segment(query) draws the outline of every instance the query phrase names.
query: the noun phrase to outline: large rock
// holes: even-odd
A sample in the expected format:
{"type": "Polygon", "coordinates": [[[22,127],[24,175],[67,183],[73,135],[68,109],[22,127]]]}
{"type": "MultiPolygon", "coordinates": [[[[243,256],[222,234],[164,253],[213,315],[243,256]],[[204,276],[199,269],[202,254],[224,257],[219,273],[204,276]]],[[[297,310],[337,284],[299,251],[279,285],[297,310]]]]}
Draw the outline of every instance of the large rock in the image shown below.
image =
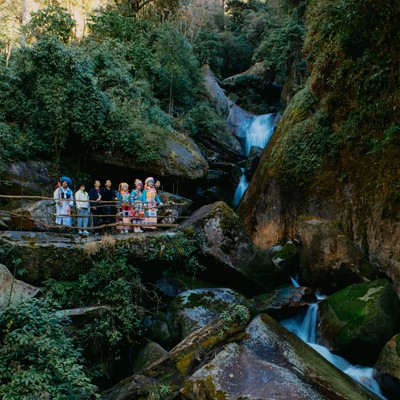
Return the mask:
{"type": "Polygon", "coordinates": [[[137,374],[125,379],[112,388],[104,392],[101,397],[102,400],[132,400],[137,399],[150,398],[150,393],[156,388],[166,388],[170,391],[163,397],[166,399],[176,398],[179,390],[189,375],[198,368],[200,364],[205,362],[211,353],[212,355],[223,345],[237,339],[238,334],[242,332],[249,319],[249,314],[245,315],[234,308],[229,319],[214,321],[192,333],[164,356],[143,370],[141,374],[137,374]]]}
{"type": "Polygon", "coordinates": [[[42,293],[40,289],[24,282],[14,278],[10,271],[4,265],[0,264],[0,310],[7,308],[9,304],[17,304],[27,298],[38,296],[42,293]]]}
{"type": "Polygon", "coordinates": [[[378,381],[383,392],[389,399],[396,400],[399,398],[400,388],[400,333],[389,340],[383,349],[375,365],[374,374],[375,379],[378,381]]]}
{"type": "Polygon", "coordinates": [[[270,289],[282,283],[288,282],[289,278],[264,255],[258,251],[246,233],[239,217],[223,201],[201,207],[178,227],[194,237],[200,248],[201,252],[202,264],[207,266],[206,274],[232,287],[239,287],[243,290],[250,288],[254,291],[259,287],[270,289]]]}
{"type": "Polygon", "coordinates": [[[319,218],[306,218],[299,223],[298,234],[298,238],[301,244],[300,250],[301,278],[302,283],[313,288],[320,288],[322,292],[329,293],[342,289],[350,284],[360,282],[363,278],[372,279],[377,278],[377,273],[372,266],[364,261],[364,257],[361,251],[356,248],[352,240],[341,230],[338,222],[319,218]]]}
{"type": "Polygon", "coordinates": [[[315,294],[310,288],[302,287],[284,286],[267,293],[255,297],[250,300],[251,308],[255,313],[266,313],[278,320],[286,319],[298,313],[299,310],[307,308],[309,303],[317,301],[315,294]]]}
{"type": "Polygon", "coordinates": [[[132,370],[135,372],[139,372],[147,367],[157,360],[164,356],[168,352],[163,348],[159,344],[149,340],[148,339],[146,344],[137,355],[137,356],[133,364],[132,370]]]}
{"type": "Polygon", "coordinates": [[[25,162],[15,162],[5,163],[2,167],[2,174],[0,182],[0,189],[10,195],[35,195],[48,196],[49,193],[53,193],[57,179],[57,175],[53,172],[50,161],[29,161],[25,162]],[[5,184],[4,188],[1,187],[5,184]]]}
{"type": "MultiPolygon", "coordinates": [[[[193,180],[203,177],[206,173],[208,169],[208,165],[199,148],[193,140],[185,134],[174,131],[169,136],[159,153],[159,158],[151,163],[151,170],[154,175],[160,176],[181,177],[185,179],[193,180]]],[[[96,152],[90,154],[90,158],[95,161],[104,164],[119,167],[129,168],[146,172],[150,169],[148,164],[138,164],[130,155],[116,152],[111,153],[107,152],[96,152]]]]}
{"type": "MultiPolygon", "coordinates": [[[[24,278],[28,283],[40,285],[43,281],[49,278],[68,280],[76,279],[80,274],[85,273],[92,264],[95,257],[100,257],[119,249],[124,251],[129,259],[133,261],[149,261],[150,255],[155,259],[162,258],[166,250],[171,258],[170,262],[175,262],[175,268],[184,267],[181,254],[177,251],[177,246],[182,245],[181,240],[183,234],[179,232],[167,232],[159,231],[152,233],[110,236],[112,235],[81,237],[76,234],[69,234],[42,232],[12,231],[1,231],[0,236],[0,245],[4,250],[0,255],[0,262],[5,262],[9,256],[20,260],[26,272],[24,278]]],[[[178,250],[185,251],[184,247],[178,250]]]]}
{"type": "Polygon", "coordinates": [[[185,216],[189,214],[190,207],[193,205],[193,201],[189,199],[163,191],[159,191],[159,195],[165,207],[160,208],[158,214],[160,223],[169,224],[180,223],[180,217],[185,216]]]}
{"type": "Polygon", "coordinates": [[[226,117],[228,116],[230,107],[231,106],[231,102],[226,96],[224,92],[219,85],[216,78],[214,74],[208,66],[204,66],[203,70],[205,77],[205,87],[207,92],[211,99],[215,104],[217,109],[220,113],[222,115],[226,117]]]}
{"type": "Polygon", "coordinates": [[[182,399],[253,399],[262,400],[295,399],[331,400],[335,399],[348,400],[355,400],[378,399],[336,368],[303,342],[265,314],[255,318],[245,330],[245,339],[238,343],[232,343],[227,345],[208,363],[198,370],[189,378],[181,392],[182,399]]]}
{"type": "Polygon", "coordinates": [[[334,294],[320,303],[319,308],[320,323],[318,329],[318,343],[325,345],[332,351],[341,355],[354,363],[372,364],[376,361],[383,346],[397,331],[399,327],[400,307],[400,302],[393,285],[386,280],[378,280],[372,282],[355,284],[334,294]]]}
{"type": "Polygon", "coordinates": [[[246,298],[230,289],[220,288],[209,288],[207,289],[193,289],[180,294],[170,303],[167,313],[167,317],[172,335],[175,342],[179,342],[196,330],[220,318],[233,307],[236,305],[240,305],[247,309],[249,304],[246,298]]]}
{"type": "Polygon", "coordinates": [[[55,225],[55,213],[56,209],[54,201],[50,200],[41,200],[36,202],[30,203],[24,206],[11,211],[11,219],[9,223],[9,228],[12,229],[28,231],[35,230],[47,230],[55,225]]]}

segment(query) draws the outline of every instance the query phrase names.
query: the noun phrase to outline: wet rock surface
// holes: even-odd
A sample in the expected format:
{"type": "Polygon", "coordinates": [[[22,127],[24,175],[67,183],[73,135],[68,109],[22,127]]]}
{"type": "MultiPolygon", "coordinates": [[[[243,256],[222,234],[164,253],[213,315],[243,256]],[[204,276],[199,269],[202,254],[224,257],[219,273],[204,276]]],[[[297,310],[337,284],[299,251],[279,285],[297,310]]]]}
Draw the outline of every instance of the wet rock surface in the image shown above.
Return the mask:
{"type": "Polygon", "coordinates": [[[318,343],[322,344],[334,352],[355,363],[371,365],[376,361],[383,346],[394,334],[398,332],[400,319],[400,301],[392,284],[386,280],[379,280],[371,282],[352,285],[334,294],[320,303],[319,308],[320,322],[318,328],[318,343]]]}
{"type": "Polygon", "coordinates": [[[269,317],[265,315],[260,315],[250,322],[245,331],[247,337],[240,342],[229,344],[208,363],[194,373],[187,381],[181,392],[184,399],[210,398],[215,399],[263,399],[267,400],[284,399],[341,399],[345,400],[356,399],[378,399],[375,395],[371,394],[334,367],[308,346],[269,317]]]}

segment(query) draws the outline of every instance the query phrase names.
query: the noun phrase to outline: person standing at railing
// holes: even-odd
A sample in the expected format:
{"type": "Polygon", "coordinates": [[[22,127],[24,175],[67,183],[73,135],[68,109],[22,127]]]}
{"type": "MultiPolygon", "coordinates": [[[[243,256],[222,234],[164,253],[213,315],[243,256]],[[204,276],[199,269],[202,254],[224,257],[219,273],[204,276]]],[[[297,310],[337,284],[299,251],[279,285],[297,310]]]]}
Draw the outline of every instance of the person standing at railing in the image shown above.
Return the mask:
{"type": "Polygon", "coordinates": [[[56,189],[54,193],[54,197],[56,204],[56,221],[55,221],[57,225],[63,225],[68,227],[72,227],[71,207],[72,209],[74,202],[74,198],[72,190],[67,186],[72,186],[72,182],[70,178],[64,176],[60,178],[60,186],[56,189]]]}
{"type": "MultiPolygon", "coordinates": [[[[100,219],[99,215],[101,215],[102,210],[101,212],[100,202],[102,198],[101,193],[101,184],[99,180],[95,180],[94,183],[94,187],[90,189],[89,194],[90,204],[91,210],[93,217],[93,226],[94,228],[100,225],[100,219]]],[[[99,234],[99,233],[98,229],[94,229],[94,234],[99,234]]]]}
{"type": "Polygon", "coordinates": [[[131,229],[132,210],[131,205],[131,195],[129,191],[129,186],[126,182],[122,182],[119,186],[119,191],[118,189],[117,196],[119,201],[117,205],[119,209],[119,213],[120,217],[118,221],[117,229],[122,233],[128,233],[131,229]]]}
{"type": "Polygon", "coordinates": [[[160,199],[154,186],[154,180],[152,177],[148,177],[145,182],[145,188],[142,195],[141,200],[143,201],[145,208],[145,219],[144,224],[148,226],[145,227],[151,229],[157,229],[148,225],[157,224],[157,208],[163,205],[160,199]]]}
{"type": "Polygon", "coordinates": [[[79,229],[78,233],[80,234],[89,235],[89,232],[87,231],[89,219],[89,196],[85,189],[85,184],[80,184],[79,189],[75,194],[75,198],[77,213],[77,225],[79,229]],[[82,228],[84,229],[82,232],[82,228]]]}
{"type": "MultiPolygon", "coordinates": [[[[135,224],[142,224],[145,216],[144,211],[143,203],[141,199],[143,192],[143,184],[141,180],[135,178],[135,188],[132,190],[131,195],[132,212],[133,216],[132,223],[135,224]]],[[[144,231],[138,226],[134,226],[134,232],[140,233],[144,231]]]]}
{"type": "MultiPolygon", "coordinates": [[[[115,223],[116,207],[116,200],[118,200],[115,190],[112,189],[112,184],[111,180],[106,180],[105,185],[101,190],[102,204],[102,212],[104,215],[103,220],[105,224],[110,225],[115,223]]],[[[105,228],[106,231],[111,232],[112,230],[111,225],[105,228]]]]}

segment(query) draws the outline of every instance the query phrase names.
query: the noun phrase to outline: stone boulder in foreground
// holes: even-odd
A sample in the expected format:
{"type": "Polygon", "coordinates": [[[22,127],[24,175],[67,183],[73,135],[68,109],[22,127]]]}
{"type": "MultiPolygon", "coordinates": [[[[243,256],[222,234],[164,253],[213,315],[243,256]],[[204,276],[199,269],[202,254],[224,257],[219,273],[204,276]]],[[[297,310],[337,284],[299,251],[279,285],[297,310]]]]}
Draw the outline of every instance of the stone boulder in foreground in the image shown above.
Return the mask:
{"type": "Polygon", "coordinates": [[[278,400],[282,399],[305,400],[355,400],[378,399],[375,395],[367,391],[327,361],[307,345],[268,316],[263,314],[251,321],[245,331],[245,339],[238,343],[231,343],[227,345],[209,362],[191,376],[187,381],[181,393],[184,400],[210,399],[219,399],[223,400],[234,399],[278,400]]]}

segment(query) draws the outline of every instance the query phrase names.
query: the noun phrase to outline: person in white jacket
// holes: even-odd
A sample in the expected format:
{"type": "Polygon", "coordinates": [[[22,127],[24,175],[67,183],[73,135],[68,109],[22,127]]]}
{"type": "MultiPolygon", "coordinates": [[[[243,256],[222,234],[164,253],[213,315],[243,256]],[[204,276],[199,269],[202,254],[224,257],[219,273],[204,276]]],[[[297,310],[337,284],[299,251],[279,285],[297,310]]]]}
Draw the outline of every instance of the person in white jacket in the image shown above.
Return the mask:
{"type": "Polygon", "coordinates": [[[60,180],[60,186],[55,190],[54,194],[54,198],[56,205],[56,221],[55,221],[57,225],[63,225],[67,227],[71,227],[72,225],[71,208],[74,203],[74,199],[72,190],[67,186],[71,185],[72,187],[72,182],[70,178],[63,176],[60,180]]]}
{"type": "Polygon", "coordinates": [[[75,197],[77,212],[77,226],[79,230],[79,234],[89,235],[89,233],[87,230],[88,226],[90,209],[89,206],[89,196],[85,189],[85,185],[80,183],[79,190],[75,193],[75,197]],[[82,232],[82,228],[84,229],[82,232]]]}

